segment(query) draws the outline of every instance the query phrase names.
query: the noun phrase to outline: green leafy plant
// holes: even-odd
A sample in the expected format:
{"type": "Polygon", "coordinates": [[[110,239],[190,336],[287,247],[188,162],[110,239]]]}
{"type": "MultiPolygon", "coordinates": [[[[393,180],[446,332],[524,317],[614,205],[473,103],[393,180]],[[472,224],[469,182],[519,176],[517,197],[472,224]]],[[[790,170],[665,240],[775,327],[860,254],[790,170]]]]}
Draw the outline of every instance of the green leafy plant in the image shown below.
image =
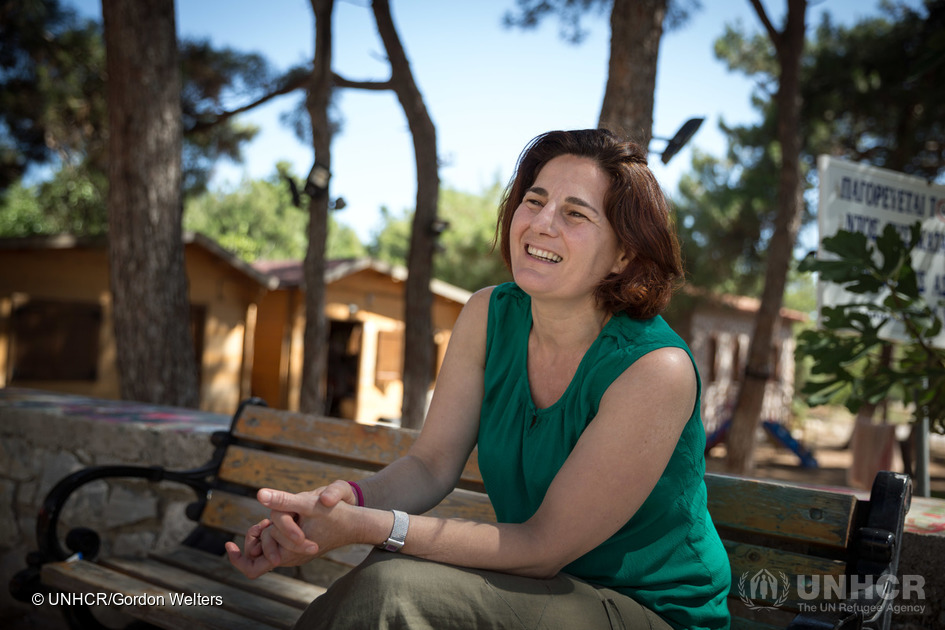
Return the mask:
{"type": "Polygon", "coordinates": [[[876,404],[891,397],[914,401],[929,417],[932,430],[945,434],[945,350],[933,346],[931,342],[942,331],[942,321],[935,309],[921,294],[918,276],[911,262],[911,252],[921,239],[921,223],[916,223],[909,229],[907,238],[889,224],[873,244],[864,234],[842,230],[823,241],[822,248],[836,258],[819,259],[812,253],[800,262],[799,270],[819,273],[822,281],[836,283],[852,294],[877,297],[822,308],[820,328],[803,332],[799,337],[797,352],[812,357],[811,377],[802,390],[810,405],[819,405],[842,398],[847,408],[855,414],[863,404],[876,404]],[[880,336],[882,328],[897,321],[909,339],[896,344],[891,360],[881,360],[883,348],[892,342],[880,336]]]}

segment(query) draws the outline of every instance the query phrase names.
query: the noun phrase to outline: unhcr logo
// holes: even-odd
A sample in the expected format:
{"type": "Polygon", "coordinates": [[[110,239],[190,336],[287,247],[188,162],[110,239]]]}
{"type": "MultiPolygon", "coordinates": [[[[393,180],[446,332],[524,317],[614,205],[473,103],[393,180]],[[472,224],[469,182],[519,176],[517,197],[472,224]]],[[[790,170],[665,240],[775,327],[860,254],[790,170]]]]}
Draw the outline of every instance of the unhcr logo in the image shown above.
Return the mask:
{"type": "Polygon", "coordinates": [[[750,570],[743,573],[738,584],[739,595],[742,602],[751,610],[773,610],[779,608],[787,599],[790,588],[790,583],[786,574],[779,571],[780,581],[769,569],[761,569],[749,578],[750,570]],[[761,603],[756,603],[758,599],[761,603]]]}
{"type": "MultiPolygon", "coordinates": [[[[835,575],[796,575],[796,599],[794,603],[802,613],[831,612],[843,611],[874,617],[889,609],[895,614],[923,614],[925,609],[925,578],[920,575],[905,575],[901,577],[884,574],[880,576],[835,575]],[[917,600],[917,603],[901,603],[893,601],[900,597],[905,600],[917,600]]],[[[791,581],[785,573],[762,568],[756,572],[747,571],[738,579],[737,590],[741,601],[749,610],[776,610],[787,602],[791,589],[791,581]]]]}

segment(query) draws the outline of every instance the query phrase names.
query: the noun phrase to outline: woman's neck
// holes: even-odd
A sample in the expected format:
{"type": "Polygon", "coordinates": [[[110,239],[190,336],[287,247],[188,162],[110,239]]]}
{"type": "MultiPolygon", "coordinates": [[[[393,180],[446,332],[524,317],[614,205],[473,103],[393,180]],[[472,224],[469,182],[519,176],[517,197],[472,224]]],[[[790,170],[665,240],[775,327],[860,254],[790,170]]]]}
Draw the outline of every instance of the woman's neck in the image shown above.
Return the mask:
{"type": "Polygon", "coordinates": [[[536,303],[532,301],[532,338],[538,345],[547,349],[560,351],[585,350],[592,344],[611,317],[610,313],[597,308],[594,303],[576,308],[572,305],[536,303]]]}

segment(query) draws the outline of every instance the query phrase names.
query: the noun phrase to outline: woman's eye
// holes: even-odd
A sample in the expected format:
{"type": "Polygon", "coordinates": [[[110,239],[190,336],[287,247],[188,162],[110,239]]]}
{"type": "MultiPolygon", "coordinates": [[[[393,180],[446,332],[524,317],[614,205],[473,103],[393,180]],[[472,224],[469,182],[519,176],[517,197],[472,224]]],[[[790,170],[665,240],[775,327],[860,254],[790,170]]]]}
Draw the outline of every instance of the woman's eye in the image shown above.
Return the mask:
{"type": "Polygon", "coordinates": [[[569,216],[582,219],[586,218],[586,215],[578,211],[569,211],[569,216]]]}

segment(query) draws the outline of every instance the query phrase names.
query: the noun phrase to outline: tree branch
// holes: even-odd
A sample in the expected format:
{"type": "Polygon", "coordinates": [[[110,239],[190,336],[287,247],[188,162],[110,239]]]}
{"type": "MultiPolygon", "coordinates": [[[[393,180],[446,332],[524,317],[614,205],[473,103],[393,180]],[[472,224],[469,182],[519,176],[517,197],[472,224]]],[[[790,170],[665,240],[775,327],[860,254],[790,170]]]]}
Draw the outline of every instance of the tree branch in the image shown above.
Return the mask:
{"type": "Polygon", "coordinates": [[[350,80],[335,73],[332,74],[334,86],[345,88],[350,88],[379,91],[384,90],[393,89],[394,87],[390,79],[383,81],[358,81],[350,80]]]}
{"type": "Polygon", "coordinates": [[[778,31],[775,28],[768,17],[765,9],[760,0],[749,0],[750,3],[754,8],[761,22],[775,46],[776,49],[780,49],[782,38],[782,34],[778,31]]]}
{"type": "Polygon", "coordinates": [[[185,134],[200,132],[208,130],[227,121],[233,117],[255,108],[275,98],[289,93],[304,86],[305,82],[311,77],[310,69],[300,67],[289,71],[280,82],[280,86],[252,102],[236,109],[219,113],[212,118],[206,118],[198,121],[190,128],[186,130],[185,134]]]}

